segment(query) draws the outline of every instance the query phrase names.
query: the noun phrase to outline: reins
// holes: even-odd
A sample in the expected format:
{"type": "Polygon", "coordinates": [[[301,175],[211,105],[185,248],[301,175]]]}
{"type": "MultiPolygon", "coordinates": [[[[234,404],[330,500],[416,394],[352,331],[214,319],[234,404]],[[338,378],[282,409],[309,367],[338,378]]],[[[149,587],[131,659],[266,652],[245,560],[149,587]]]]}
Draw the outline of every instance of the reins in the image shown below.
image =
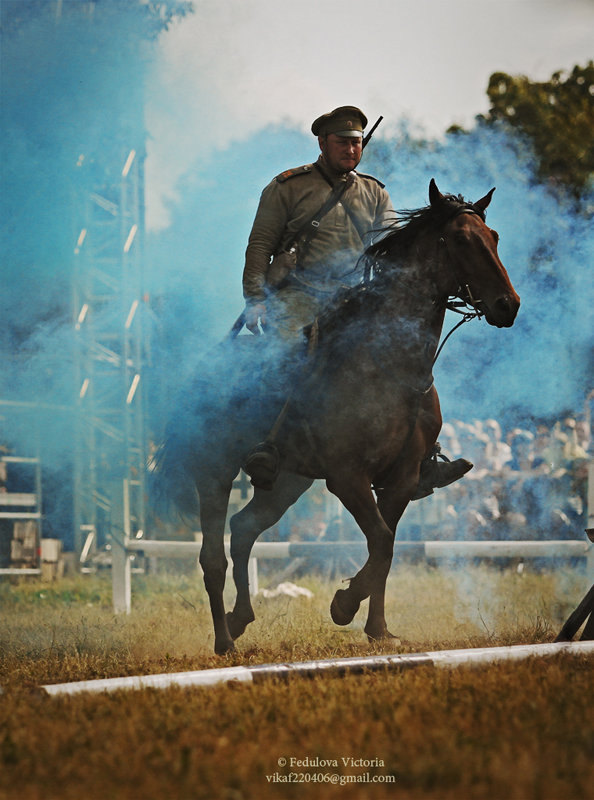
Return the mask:
{"type": "Polygon", "coordinates": [[[464,301],[456,302],[451,301],[446,304],[447,309],[462,315],[463,317],[448,333],[443,339],[439,346],[433,359],[432,366],[434,366],[446,343],[453,333],[465,323],[476,318],[480,319],[483,315],[478,309],[474,308],[464,301]],[[473,311],[463,311],[458,307],[473,308],[473,311]]]}
{"type": "MultiPolygon", "coordinates": [[[[480,300],[475,300],[469,285],[462,283],[457,275],[450,258],[448,264],[458,284],[458,291],[445,304],[446,309],[462,315],[462,319],[448,332],[441,342],[436,352],[431,365],[433,368],[446,343],[455,331],[459,329],[463,324],[475,318],[479,319],[484,316],[480,309],[480,300]]],[[[470,204],[466,204],[455,210],[448,220],[463,214],[477,214],[484,222],[484,215],[470,204]]],[[[365,260],[364,265],[363,284],[369,285],[372,281],[372,277],[374,265],[370,259],[366,259],[364,254],[361,258],[365,260]]],[[[439,239],[441,244],[447,244],[444,236],[439,239]]],[[[406,286],[409,290],[414,291],[411,286],[406,286]]]]}
{"type": "MultiPolygon", "coordinates": [[[[432,366],[434,366],[446,343],[453,333],[457,330],[465,323],[476,318],[480,319],[484,315],[480,310],[480,300],[474,300],[469,284],[462,284],[458,277],[450,259],[448,259],[448,264],[458,283],[458,292],[454,297],[460,298],[457,300],[449,300],[446,304],[446,309],[462,315],[462,319],[449,331],[440,344],[433,359],[432,366]]],[[[456,212],[452,217],[456,217],[462,214],[477,214],[484,222],[484,215],[479,212],[472,206],[466,205],[456,212]]],[[[439,242],[447,245],[446,239],[442,236],[439,242]]]]}

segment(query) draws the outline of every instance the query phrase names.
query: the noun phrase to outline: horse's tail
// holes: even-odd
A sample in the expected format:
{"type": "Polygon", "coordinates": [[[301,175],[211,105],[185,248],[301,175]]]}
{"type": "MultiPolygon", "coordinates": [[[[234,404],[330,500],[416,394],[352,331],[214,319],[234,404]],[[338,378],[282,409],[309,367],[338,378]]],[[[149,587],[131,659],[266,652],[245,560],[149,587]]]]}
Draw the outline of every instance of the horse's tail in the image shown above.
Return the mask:
{"type": "Polygon", "coordinates": [[[155,514],[163,520],[175,518],[185,520],[195,519],[199,512],[199,498],[192,476],[191,466],[188,462],[189,455],[187,437],[182,437],[174,433],[169,434],[153,455],[149,464],[149,479],[148,484],[150,504],[155,514]]]}
{"type": "MultiPolygon", "coordinates": [[[[152,509],[160,519],[180,518],[184,521],[194,521],[199,511],[199,498],[195,482],[199,475],[210,474],[209,466],[216,470],[218,462],[212,467],[213,455],[220,451],[224,453],[232,446],[233,436],[229,437],[230,420],[240,418],[244,427],[248,424],[245,419],[249,415],[245,408],[245,400],[251,398],[259,379],[262,357],[262,346],[258,347],[258,337],[245,337],[225,341],[200,360],[195,373],[183,387],[172,405],[173,412],[168,421],[163,438],[150,464],[149,493],[152,509]]],[[[258,431],[254,435],[254,445],[258,440],[258,431]]]]}

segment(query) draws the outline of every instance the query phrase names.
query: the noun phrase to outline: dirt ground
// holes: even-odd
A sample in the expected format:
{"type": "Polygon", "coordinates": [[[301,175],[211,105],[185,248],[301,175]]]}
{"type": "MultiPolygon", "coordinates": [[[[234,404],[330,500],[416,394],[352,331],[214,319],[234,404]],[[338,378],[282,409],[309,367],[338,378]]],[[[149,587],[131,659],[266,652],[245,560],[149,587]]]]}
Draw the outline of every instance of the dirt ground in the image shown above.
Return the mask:
{"type": "Polygon", "coordinates": [[[584,576],[567,573],[525,573],[479,568],[448,570],[408,567],[390,576],[387,616],[400,641],[371,646],[362,632],[363,617],[343,630],[333,625],[327,611],[335,586],[312,576],[299,581],[313,596],[256,598],[257,621],[239,642],[237,653],[223,658],[214,657],[207,599],[197,575],[134,577],[132,614],[124,617],[112,614],[109,579],[98,577],[72,578],[50,584],[0,583],[0,686],[0,798],[8,800],[119,800],[291,798],[371,798],[529,800],[587,800],[594,785],[594,658],[560,656],[487,666],[440,670],[428,667],[411,670],[249,684],[226,684],[209,688],[126,691],[111,694],[50,697],[40,688],[43,684],[86,679],[323,658],[550,641],[583,594],[584,576]]]}

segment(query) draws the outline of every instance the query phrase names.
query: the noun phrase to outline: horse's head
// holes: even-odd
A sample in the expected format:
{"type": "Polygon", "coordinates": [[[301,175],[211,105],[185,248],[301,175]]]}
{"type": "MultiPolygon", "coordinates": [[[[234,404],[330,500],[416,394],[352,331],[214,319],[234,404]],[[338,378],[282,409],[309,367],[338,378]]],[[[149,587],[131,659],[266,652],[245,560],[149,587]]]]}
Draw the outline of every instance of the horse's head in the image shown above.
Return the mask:
{"type": "Polygon", "coordinates": [[[441,227],[438,241],[442,256],[441,261],[446,294],[459,298],[473,307],[484,316],[489,324],[499,327],[509,327],[513,324],[520,305],[520,300],[497,253],[498,234],[485,224],[485,211],[491,200],[494,189],[475,203],[466,203],[460,198],[441,194],[432,178],[429,188],[429,197],[432,210],[445,221],[441,227]]]}

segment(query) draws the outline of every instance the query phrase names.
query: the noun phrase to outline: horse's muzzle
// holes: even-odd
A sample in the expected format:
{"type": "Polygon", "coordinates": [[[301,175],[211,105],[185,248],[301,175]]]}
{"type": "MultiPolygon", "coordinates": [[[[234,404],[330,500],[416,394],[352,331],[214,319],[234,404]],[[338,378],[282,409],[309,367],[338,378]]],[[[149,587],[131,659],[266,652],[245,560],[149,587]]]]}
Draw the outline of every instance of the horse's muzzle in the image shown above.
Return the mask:
{"type": "Polygon", "coordinates": [[[511,327],[513,324],[520,306],[520,297],[514,293],[514,295],[507,294],[499,297],[491,304],[483,304],[483,310],[488,323],[497,327],[511,327]]]}

